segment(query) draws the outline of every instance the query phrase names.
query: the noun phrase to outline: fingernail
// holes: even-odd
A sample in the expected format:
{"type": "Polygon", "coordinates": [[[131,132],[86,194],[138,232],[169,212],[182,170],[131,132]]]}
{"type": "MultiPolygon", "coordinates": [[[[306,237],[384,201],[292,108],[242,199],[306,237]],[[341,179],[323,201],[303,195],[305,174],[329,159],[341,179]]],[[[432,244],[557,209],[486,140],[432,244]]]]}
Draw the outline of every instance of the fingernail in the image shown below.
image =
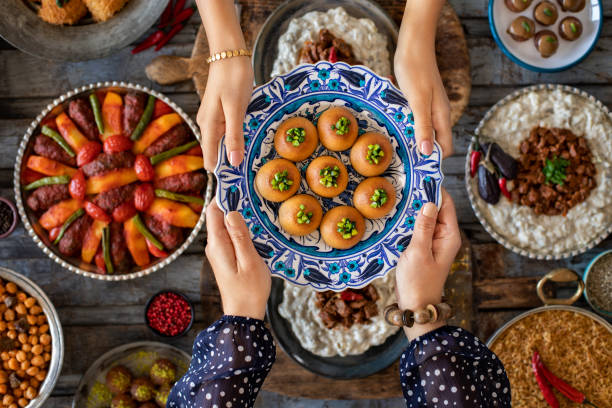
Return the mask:
{"type": "Polygon", "coordinates": [[[242,156],[243,156],[242,152],[239,150],[234,150],[230,152],[229,160],[231,165],[234,166],[235,166],[239,165],[242,160],[242,156]]]}
{"type": "Polygon", "coordinates": [[[426,140],[420,143],[420,150],[423,155],[431,155],[433,151],[433,144],[430,140],[426,140]]]}
{"type": "Polygon", "coordinates": [[[429,202],[424,205],[422,210],[422,214],[428,217],[429,217],[433,218],[437,216],[437,212],[438,212],[437,206],[433,203],[429,202]]]}
{"type": "Polygon", "coordinates": [[[234,228],[239,227],[242,218],[240,214],[236,211],[232,211],[227,214],[226,219],[227,222],[230,227],[234,228]]]}

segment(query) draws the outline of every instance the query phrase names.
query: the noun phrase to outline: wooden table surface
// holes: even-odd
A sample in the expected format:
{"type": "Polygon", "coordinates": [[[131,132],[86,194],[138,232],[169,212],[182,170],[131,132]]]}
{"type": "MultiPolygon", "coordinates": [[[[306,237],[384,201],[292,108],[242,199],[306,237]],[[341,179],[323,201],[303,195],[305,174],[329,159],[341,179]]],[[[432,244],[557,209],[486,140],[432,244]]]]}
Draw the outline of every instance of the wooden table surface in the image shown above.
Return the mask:
{"type": "MultiPolygon", "coordinates": [[[[503,55],[493,40],[489,31],[485,0],[450,0],[463,23],[470,51],[473,87],[469,108],[454,129],[455,154],[444,162],[445,186],[455,200],[461,226],[472,243],[474,262],[475,317],[474,332],[484,340],[502,323],[523,310],[539,305],[531,290],[537,278],[553,268],[562,266],[582,271],[589,260],[602,249],[612,248],[612,238],[585,254],[557,262],[535,261],[513,254],[494,242],[478,222],[469,204],[463,181],[463,167],[470,134],[486,110],[498,100],[515,89],[537,83],[561,83],[576,86],[594,95],[608,106],[612,106],[612,3],[604,0],[604,24],[601,37],[591,55],[575,68],[557,74],[539,74],[520,68],[503,55]],[[516,304],[512,309],[500,308],[499,296],[516,304]]],[[[66,349],[62,374],[55,390],[45,407],[67,407],[82,374],[97,357],[111,348],[131,341],[156,339],[143,323],[143,306],[150,295],[163,288],[177,288],[197,303],[219,304],[216,288],[208,267],[200,276],[205,238],[204,234],[175,262],[161,271],[142,279],[125,282],[105,282],[84,278],[67,271],[46,257],[20,225],[10,237],[0,241],[0,264],[32,278],[49,296],[58,310],[63,325],[66,349]]],[[[0,195],[12,198],[12,173],[18,144],[30,122],[54,98],[72,88],[92,82],[110,80],[130,81],[151,87],[166,94],[195,119],[199,103],[191,81],[163,88],[152,83],[144,75],[144,68],[157,53],[146,52],[133,56],[127,48],[107,58],[87,62],[67,63],[42,60],[23,53],[0,40],[0,195]]],[[[199,20],[194,18],[186,29],[160,52],[182,56],[190,56],[199,20]]],[[[197,321],[189,335],[171,343],[189,352],[195,334],[214,316],[198,309],[197,321]]],[[[240,0],[243,5],[242,21],[244,27],[257,11],[252,1],[240,0]]],[[[403,2],[395,0],[380,0],[381,4],[397,11],[403,9],[403,2]]],[[[260,5],[269,6],[279,4],[280,0],[259,0],[260,5]]],[[[246,31],[247,41],[252,42],[257,33],[246,31]]],[[[330,389],[330,400],[335,397],[330,389]]]]}

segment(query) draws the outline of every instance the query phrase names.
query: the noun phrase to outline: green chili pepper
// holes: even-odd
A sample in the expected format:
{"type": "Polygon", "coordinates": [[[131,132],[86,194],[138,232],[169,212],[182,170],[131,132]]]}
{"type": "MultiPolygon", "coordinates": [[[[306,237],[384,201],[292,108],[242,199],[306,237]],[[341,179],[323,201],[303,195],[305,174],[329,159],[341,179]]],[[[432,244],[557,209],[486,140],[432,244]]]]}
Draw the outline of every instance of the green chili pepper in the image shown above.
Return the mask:
{"type": "Polygon", "coordinates": [[[284,171],[275,173],[274,177],[271,183],[273,189],[278,190],[282,192],[288,190],[292,184],[293,186],[293,181],[288,178],[288,170],[282,170],[284,171]]]}
{"type": "Polygon", "coordinates": [[[348,118],[344,117],[340,117],[336,123],[331,126],[331,129],[336,131],[336,134],[341,135],[345,135],[349,130],[350,121],[348,118]]]}
{"type": "Polygon", "coordinates": [[[354,236],[356,236],[358,232],[356,227],[356,223],[351,220],[347,218],[342,218],[342,220],[337,223],[337,231],[342,235],[343,239],[350,239],[354,236]]]}
{"type": "Polygon", "coordinates": [[[70,157],[75,157],[75,153],[62,136],[57,132],[51,128],[46,125],[44,125],[41,130],[42,134],[46,135],[52,139],[62,147],[70,157]]]}
{"type": "Polygon", "coordinates": [[[85,214],[85,210],[81,208],[74,212],[64,223],[57,237],[53,242],[54,245],[58,244],[64,235],[66,230],[79,218],[83,215],[85,214]]]}
{"type": "Polygon", "coordinates": [[[110,250],[110,230],[108,226],[103,229],[102,243],[102,247],[105,266],[107,274],[114,274],[114,268],[111,257],[110,250]]]}
{"type": "Polygon", "coordinates": [[[151,120],[152,116],[154,112],[155,99],[156,99],[153,95],[149,95],[147,103],[145,108],[138,123],[134,129],[130,137],[131,140],[134,141],[138,140],[148,124],[151,120]]]}
{"type": "Polygon", "coordinates": [[[133,218],[134,223],[139,232],[157,248],[160,250],[164,250],[164,246],[148,229],[144,224],[137,213],[133,218]]]}
{"type": "Polygon", "coordinates": [[[305,207],[302,203],[301,205],[300,203],[299,210],[297,213],[296,218],[298,224],[309,224],[314,213],[310,212],[305,212],[305,207]]]}
{"type": "Polygon", "coordinates": [[[180,194],[165,190],[161,189],[155,189],[155,197],[166,198],[175,201],[189,203],[193,203],[197,204],[204,205],[204,200],[198,197],[180,194]]]}
{"type": "Polygon", "coordinates": [[[171,149],[151,157],[150,160],[151,164],[154,165],[158,164],[158,163],[187,151],[193,147],[198,145],[199,142],[196,140],[188,143],[171,149]]]}
{"type": "Polygon", "coordinates": [[[337,182],[340,172],[339,166],[334,166],[333,168],[327,167],[319,171],[320,178],[319,182],[326,187],[336,187],[338,186],[337,182]]]}
{"type": "Polygon", "coordinates": [[[384,155],[384,152],[379,144],[375,144],[373,145],[368,145],[368,150],[366,156],[367,161],[371,164],[378,164],[380,160],[384,155]]]}
{"type": "Polygon", "coordinates": [[[304,142],[306,133],[304,128],[292,128],[288,130],[287,129],[286,135],[287,134],[286,140],[291,143],[292,143],[292,145],[297,147],[298,146],[302,143],[304,142]]]}
{"type": "Polygon", "coordinates": [[[388,198],[386,191],[383,189],[376,189],[370,199],[371,202],[370,206],[373,208],[377,208],[381,207],[387,202],[388,198]]]}
{"type": "Polygon", "coordinates": [[[89,97],[90,102],[94,115],[95,120],[99,133],[102,134],[104,133],[104,124],[102,115],[101,111],[101,107],[96,93],[92,92],[89,97]]]}
{"type": "Polygon", "coordinates": [[[43,186],[59,184],[68,184],[71,180],[70,176],[66,175],[60,176],[45,177],[35,181],[25,186],[23,190],[29,191],[43,186]]]}

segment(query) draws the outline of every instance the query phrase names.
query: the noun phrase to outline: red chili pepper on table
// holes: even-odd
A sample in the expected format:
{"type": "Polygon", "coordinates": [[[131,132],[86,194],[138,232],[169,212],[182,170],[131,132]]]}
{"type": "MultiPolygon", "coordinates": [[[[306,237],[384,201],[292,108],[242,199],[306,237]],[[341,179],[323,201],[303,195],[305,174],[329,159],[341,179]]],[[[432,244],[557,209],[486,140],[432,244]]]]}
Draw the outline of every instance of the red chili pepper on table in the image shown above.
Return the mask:
{"type": "Polygon", "coordinates": [[[173,12],[172,16],[175,17],[185,8],[186,0],[177,0],[173,10],[173,12]]]}
{"type": "Polygon", "coordinates": [[[183,10],[176,15],[169,21],[162,23],[158,26],[159,30],[169,26],[174,26],[179,23],[185,22],[187,20],[194,14],[196,8],[190,7],[183,10]]]}
{"type": "Polygon", "coordinates": [[[574,402],[590,405],[597,408],[593,403],[587,400],[585,395],[552,373],[543,363],[538,351],[534,350],[533,359],[535,359],[536,366],[546,380],[564,396],[574,402]]]}
{"type": "Polygon", "coordinates": [[[503,177],[502,177],[498,179],[498,184],[503,195],[510,201],[512,200],[511,197],[511,195],[507,188],[507,179],[503,177]]]}
{"type": "Polygon", "coordinates": [[[160,20],[160,24],[164,24],[171,20],[171,19],[173,12],[174,7],[173,6],[173,0],[169,0],[165,9],[161,16],[160,20]]]}
{"type": "Polygon", "coordinates": [[[340,293],[340,296],[342,300],[347,301],[353,301],[362,300],[363,296],[348,289],[340,293]]]}
{"type": "Polygon", "coordinates": [[[174,26],[173,26],[171,30],[158,42],[155,48],[155,52],[159,50],[164,46],[179,32],[184,28],[184,24],[178,24],[174,26]]]}
{"type": "Polygon", "coordinates": [[[151,47],[159,42],[164,38],[165,34],[163,30],[158,30],[152,34],[143,41],[132,50],[132,54],[136,54],[145,50],[151,47]]]}
{"type": "Polygon", "coordinates": [[[538,361],[538,355],[536,350],[532,357],[532,369],[536,378],[539,387],[545,399],[549,405],[553,408],[559,408],[560,405],[550,386],[548,382],[544,377],[542,371],[538,366],[537,359],[538,361]]]}
{"type": "Polygon", "coordinates": [[[332,63],[336,63],[338,60],[337,55],[337,51],[335,47],[333,45],[330,49],[329,58],[328,56],[328,61],[332,63]]]}
{"type": "Polygon", "coordinates": [[[474,150],[471,152],[470,159],[470,174],[472,178],[476,175],[478,168],[479,163],[481,159],[482,153],[480,150],[474,150]]]}

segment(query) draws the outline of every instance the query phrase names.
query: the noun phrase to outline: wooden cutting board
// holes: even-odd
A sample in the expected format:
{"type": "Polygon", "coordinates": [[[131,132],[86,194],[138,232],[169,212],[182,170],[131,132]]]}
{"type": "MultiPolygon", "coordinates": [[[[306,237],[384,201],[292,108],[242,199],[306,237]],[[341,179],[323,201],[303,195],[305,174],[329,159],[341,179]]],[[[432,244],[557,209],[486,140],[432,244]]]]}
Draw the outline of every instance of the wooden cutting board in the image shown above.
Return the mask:
{"type": "MultiPolygon", "coordinates": [[[[263,389],[289,396],[316,399],[376,399],[402,397],[402,392],[399,380],[399,362],[376,374],[366,378],[347,380],[335,380],[313,374],[296,363],[278,347],[276,361],[264,384],[263,389]]],[[[470,244],[466,236],[462,232],[462,246],[451,269],[445,291],[450,303],[454,306],[455,315],[448,324],[459,326],[471,331],[473,317],[472,312],[472,253],[470,244]]],[[[213,274],[206,259],[202,272],[201,285],[202,301],[205,324],[210,324],[222,315],[219,295],[213,274]]]]}
{"type": "MultiPolygon", "coordinates": [[[[436,52],[439,70],[448,96],[451,108],[451,121],[453,125],[458,121],[468,104],[471,88],[470,62],[466,39],[459,18],[450,4],[446,3],[442,10],[438,27],[436,41],[436,52]]],[[[186,80],[193,79],[198,95],[203,96],[208,72],[208,65],[205,60],[209,55],[208,45],[203,27],[200,25],[190,58],[166,55],[155,58],[146,69],[147,76],[152,80],[164,85],[172,84],[186,80]]],[[[256,37],[266,18],[283,1],[273,0],[264,2],[253,0],[240,0],[241,22],[248,47],[252,48],[256,37]]],[[[403,3],[396,0],[377,0],[381,5],[399,25],[403,14],[403,3]]]]}

